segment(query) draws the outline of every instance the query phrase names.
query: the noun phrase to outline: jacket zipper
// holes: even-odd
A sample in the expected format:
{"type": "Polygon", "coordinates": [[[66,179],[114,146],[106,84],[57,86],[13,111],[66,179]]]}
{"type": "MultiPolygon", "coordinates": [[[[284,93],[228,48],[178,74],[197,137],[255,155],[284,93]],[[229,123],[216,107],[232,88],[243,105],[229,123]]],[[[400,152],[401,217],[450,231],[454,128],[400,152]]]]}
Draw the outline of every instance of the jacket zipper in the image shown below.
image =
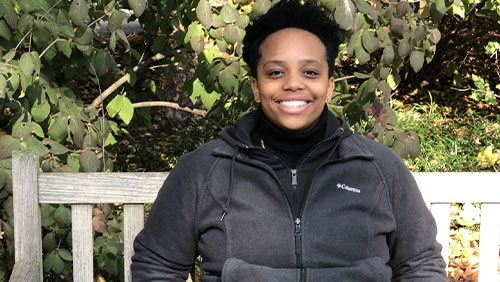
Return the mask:
{"type": "MultiPolygon", "coordinates": [[[[300,218],[300,214],[295,216],[294,224],[295,230],[294,234],[295,242],[296,267],[300,270],[300,280],[298,281],[303,281],[302,260],[302,229],[301,231],[302,226],[302,222],[300,218]]],[[[298,184],[297,177],[297,169],[291,169],[291,182],[294,200],[296,206],[297,200],[297,188],[298,184]]]]}

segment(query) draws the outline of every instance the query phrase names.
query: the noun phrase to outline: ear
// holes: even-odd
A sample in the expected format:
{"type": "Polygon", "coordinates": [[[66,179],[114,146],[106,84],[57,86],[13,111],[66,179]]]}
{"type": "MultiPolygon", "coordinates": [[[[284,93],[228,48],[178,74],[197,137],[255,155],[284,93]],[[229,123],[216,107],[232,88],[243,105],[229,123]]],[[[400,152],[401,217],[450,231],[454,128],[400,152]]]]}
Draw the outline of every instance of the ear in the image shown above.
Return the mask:
{"type": "Polygon", "coordinates": [[[253,78],[252,77],[252,82],[251,86],[254,94],[254,100],[258,103],[260,103],[261,99],[260,98],[260,93],[258,85],[258,83],[257,79],[253,78]]]}
{"type": "Polygon", "coordinates": [[[335,80],[333,76],[329,78],[328,83],[327,95],[326,102],[327,104],[330,103],[332,98],[333,92],[335,85],[335,80]]]}

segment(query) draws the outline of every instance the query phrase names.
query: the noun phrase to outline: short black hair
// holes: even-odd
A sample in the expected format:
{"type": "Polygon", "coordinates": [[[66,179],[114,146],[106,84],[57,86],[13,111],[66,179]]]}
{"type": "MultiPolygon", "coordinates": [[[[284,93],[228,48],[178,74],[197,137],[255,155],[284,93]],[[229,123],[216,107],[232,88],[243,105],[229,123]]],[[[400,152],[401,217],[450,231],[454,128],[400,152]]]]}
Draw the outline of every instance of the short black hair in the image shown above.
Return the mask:
{"type": "Polygon", "coordinates": [[[333,76],[334,62],[337,56],[340,42],[339,29],[338,25],[331,19],[326,14],[318,5],[308,2],[301,4],[299,0],[282,0],[271,8],[264,14],[247,27],[245,36],[243,40],[243,59],[250,67],[252,76],[257,77],[257,66],[261,57],[260,46],[265,39],[271,34],[282,29],[291,28],[296,28],[308,31],[317,36],[322,42],[326,49],[326,57],[328,64],[328,71],[329,77],[333,76]]]}

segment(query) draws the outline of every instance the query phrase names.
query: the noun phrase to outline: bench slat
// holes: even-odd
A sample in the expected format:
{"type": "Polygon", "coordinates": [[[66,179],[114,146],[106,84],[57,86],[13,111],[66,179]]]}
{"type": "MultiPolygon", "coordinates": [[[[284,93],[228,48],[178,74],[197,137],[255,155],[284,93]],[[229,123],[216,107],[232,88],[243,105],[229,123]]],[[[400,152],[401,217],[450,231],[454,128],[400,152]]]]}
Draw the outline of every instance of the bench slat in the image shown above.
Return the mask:
{"type": "Polygon", "coordinates": [[[141,231],[144,226],[144,204],[126,204],[123,206],[124,214],[124,256],[125,278],[125,282],[131,282],[132,280],[131,272],[130,268],[131,262],[131,258],[133,254],[133,242],[137,234],[141,231]]]}
{"type": "Polygon", "coordinates": [[[500,213],[500,204],[482,204],[481,209],[480,237],[479,246],[479,281],[500,281],[500,276],[498,271],[500,236],[500,221],[499,217],[500,213]]]}
{"type": "Polygon", "coordinates": [[[424,199],[428,206],[431,203],[483,203],[487,202],[494,203],[500,203],[500,197],[496,197],[491,195],[497,195],[500,188],[500,173],[494,172],[431,172],[427,173],[413,173],[424,199]]]}
{"type": "Polygon", "coordinates": [[[93,243],[92,220],[92,205],[86,204],[76,204],[71,205],[72,219],[72,239],[73,261],[73,281],[78,282],[84,282],[93,281],[93,243]]]}
{"type": "Polygon", "coordinates": [[[451,219],[450,212],[450,204],[432,204],[431,211],[435,219],[437,227],[437,234],[436,238],[438,242],[442,245],[442,249],[441,253],[448,267],[448,260],[450,253],[449,242],[450,244],[450,223],[451,219]]]}
{"type": "Polygon", "coordinates": [[[48,173],[40,174],[38,178],[39,192],[39,203],[64,203],[68,204],[81,203],[150,203],[154,201],[159,190],[168,175],[168,172],[155,172],[135,173],[128,172],[124,173],[48,173]]]}

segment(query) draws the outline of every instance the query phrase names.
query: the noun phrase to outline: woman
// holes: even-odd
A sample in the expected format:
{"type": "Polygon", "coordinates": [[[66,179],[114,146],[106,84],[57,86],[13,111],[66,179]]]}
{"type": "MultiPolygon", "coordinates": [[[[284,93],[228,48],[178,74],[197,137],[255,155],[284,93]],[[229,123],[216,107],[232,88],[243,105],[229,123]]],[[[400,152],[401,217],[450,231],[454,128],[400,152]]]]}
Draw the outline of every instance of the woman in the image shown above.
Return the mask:
{"type": "Polygon", "coordinates": [[[197,254],[202,255],[204,272],[203,281],[243,282],[262,281],[447,281],[439,245],[435,239],[436,231],[435,222],[426,207],[411,174],[399,157],[384,145],[352,133],[343,121],[332,115],[326,108],[334,89],[333,66],[338,49],[338,27],[318,7],[310,3],[302,5],[296,0],[282,0],[246,29],[243,58],[251,68],[254,79],[252,85],[256,100],[262,106],[221,132],[221,138],[208,143],[182,157],[167,179],[152,208],[143,231],[136,238],[132,269],[134,281],[185,281],[197,254]]]}

